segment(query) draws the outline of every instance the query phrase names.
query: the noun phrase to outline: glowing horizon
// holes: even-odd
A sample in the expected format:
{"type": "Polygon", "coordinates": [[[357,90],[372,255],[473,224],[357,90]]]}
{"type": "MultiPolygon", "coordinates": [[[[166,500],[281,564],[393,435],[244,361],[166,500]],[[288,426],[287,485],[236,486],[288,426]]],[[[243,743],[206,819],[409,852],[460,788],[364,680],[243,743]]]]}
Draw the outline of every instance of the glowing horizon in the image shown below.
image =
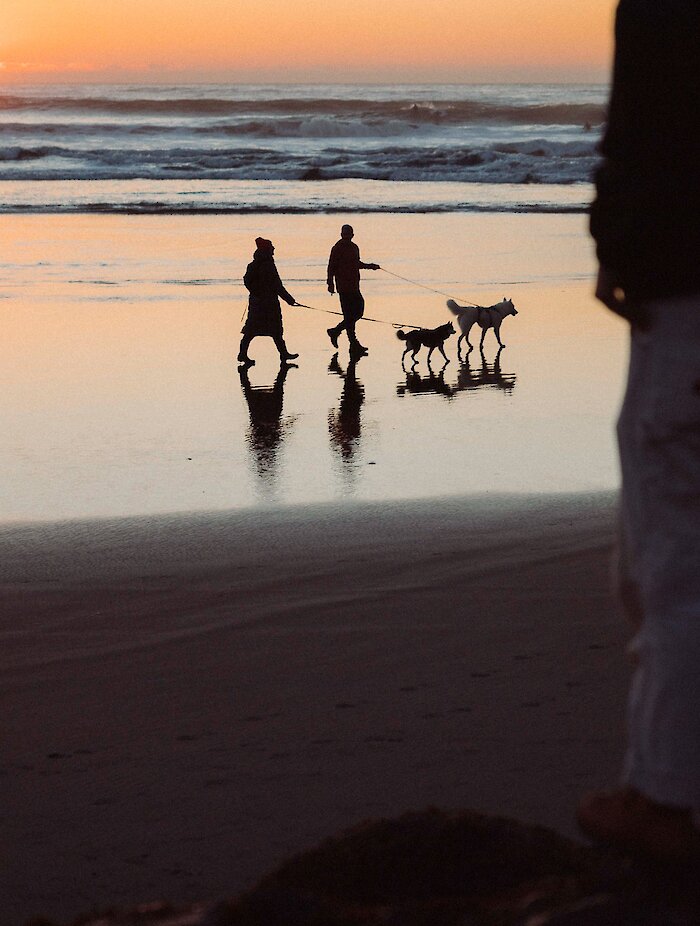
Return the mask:
{"type": "Polygon", "coordinates": [[[306,0],[303,5],[268,0],[263,6],[238,8],[229,0],[200,0],[195,13],[190,0],[119,0],[119,8],[89,0],[5,0],[0,17],[0,84],[23,82],[169,81],[312,82],[596,82],[608,78],[612,41],[612,19],[616,0],[588,0],[572,9],[557,0],[541,0],[536,8],[527,0],[471,0],[467,7],[461,0],[444,0],[436,9],[416,0],[385,0],[380,6],[372,0],[337,0],[331,8],[322,0],[306,0]]]}

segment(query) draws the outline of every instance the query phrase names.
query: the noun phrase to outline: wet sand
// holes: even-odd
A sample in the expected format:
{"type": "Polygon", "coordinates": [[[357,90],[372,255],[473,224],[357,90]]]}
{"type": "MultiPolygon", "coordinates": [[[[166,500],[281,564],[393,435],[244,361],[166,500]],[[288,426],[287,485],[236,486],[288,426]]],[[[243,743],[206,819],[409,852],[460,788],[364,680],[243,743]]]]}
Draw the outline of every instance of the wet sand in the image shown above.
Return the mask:
{"type": "Polygon", "coordinates": [[[159,216],[0,216],[4,245],[0,279],[3,337],[0,346],[0,521],[62,520],[344,501],[378,501],[490,492],[528,493],[606,491],[617,487],[618,471],[612,423],[619,405],[627,347],[624,323],[593,300],[594,254],[582,215],[343,215],[159,216]],[[451,319],[443,296],[379,271],[363,273],[367,315],[385,323],[362,322],[358,331],[371,353],[351,368],[344,337],[335,363],[325,328],[337,322],[338,300],[326,292],[327,254],[345,221],[354,222],[362,255],[397,273],[462,299],[492,304],[509,295],[520,312],[502,325],[503,352],[489,331],[484,352],[458,358],[455,335],[446,342],[447,366],[435,358],[429,370],[424,349],[414,370],[401,368],[402,350],[391,321],[434,327],[451,319]],[[250,350],[257,363],[243,382],[235,363],[247,294],[241,280],[256,235],[274,239],[279,270],[294,297],[323,311],[284,307],[286,341],[301,358],[275,390],[280,361],[270,339],[257,339],[250,350]]]}
{"type": "Polygon", "coordinates": [[[605,495],[505,496],[259,510],[161,517],[10,525],[0,528],[2,747],[3,858],[0,889],[8,925],[37,914],[63,919],[93,908],[166,898],[174,902],[215,899],[249,886],[276,862],[361,819],[435,805],[509,814],[571,832],[576,795],[615,776],[619,759],[627,675],[622,653],[624,634],[608,592],[608,558],[613,532],[613,496],[605,495]]]}

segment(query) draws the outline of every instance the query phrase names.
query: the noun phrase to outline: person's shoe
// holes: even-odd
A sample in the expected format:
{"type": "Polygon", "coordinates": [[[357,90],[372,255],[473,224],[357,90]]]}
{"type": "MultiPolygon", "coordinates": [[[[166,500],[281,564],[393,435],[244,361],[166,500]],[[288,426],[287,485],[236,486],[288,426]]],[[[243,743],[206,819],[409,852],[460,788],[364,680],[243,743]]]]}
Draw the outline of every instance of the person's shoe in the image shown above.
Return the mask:
{"type": "Polygon", "coordinates": [[[283,354],[280,354],[280,358],[281,362],[286,362],[295,359],[299,357],[299,353],[293,353],[287,352],[283,354]]]}
{"type": "Polygon", "coordinates": [[[700,831],[694,826],[690,810],[662,805],[650,800],[634,789],[628,787],[606,792],[594,792],[584,797],[577,808],[576,818],[581,831],[595,842],[608,845],[627,853],[661,862],[700,860],[700,831]]]}
{"type": "Polygon", "coordinates": [[[327,333],[332,344],[335,349],[339,348],[338,347],[338,335],[337,331],[333,328],[327,329],[327,333]]]}
{"type": "Polygon", "coordinates": [[[356,344],[351,345],[350,350],[350,356],[356,358],[366,356],[369,352],[367,348],[357,342],[356,344]]]}

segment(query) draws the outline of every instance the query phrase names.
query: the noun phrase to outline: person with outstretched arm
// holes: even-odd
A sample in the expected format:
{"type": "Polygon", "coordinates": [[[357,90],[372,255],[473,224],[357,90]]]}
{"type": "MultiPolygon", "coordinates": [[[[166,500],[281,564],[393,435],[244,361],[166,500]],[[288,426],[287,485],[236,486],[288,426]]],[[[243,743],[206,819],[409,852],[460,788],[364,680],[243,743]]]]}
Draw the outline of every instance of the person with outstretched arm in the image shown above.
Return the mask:
{"type": "Polygon", "coordinates": [[[296,305],[296,300],[288,292],[282,283],[274,261],[274,246],[271,241],[258,236],[255,240],[256,247],[252,262],[248,265],[243,281],[250,294],[247,317],[242,332],[242,338],[237,359],[240,364],[251,366],[256,362],[248,356],[248,348],[254,337],[267,336],[272,338],[279,352],[281,363],[298,358],[298,353],[289,353],[284,338],[280,297],[290,305],[296,305]]]}
{"type": "Polygon", "coordinates": [[[353,227],[345,223],[341,229],[341,238],[331,249],[328,265],[327,280],[328,292],[334,294],[337,290],[344,320],[336,326],[326,330],[334,348],[338,349],[338,337],[345,329],[349,342],[351,356],[357,358],[368,353],[367,349],[358,340],[356,334],[356,323],[363,317],[365,304],[360,288],[360,269],[375,270],[381,269],[378,264],[361,262],[359,247],[353,242],[354,232],[353,227]]]}
{"type": "Polygon", "coordinates": [[[700,4],[695,0],[620,0],[617,10],[615,62],[607,128],[602,145],[604,159],[596,178],[597,195],[590,214],[600,267],[596,295],[605,305],[630,322],[630,356],[627,386],[617,429],[622,478],[618,594],[635,633],[629,648],[635,670],[628,699],[626,755],[621,785],[585,796],[576,814],[582,830],[594,839],[631,853],[664,862],[700,861],[700,431],[700,71],[697,64],[700,30],[700,4]]]}

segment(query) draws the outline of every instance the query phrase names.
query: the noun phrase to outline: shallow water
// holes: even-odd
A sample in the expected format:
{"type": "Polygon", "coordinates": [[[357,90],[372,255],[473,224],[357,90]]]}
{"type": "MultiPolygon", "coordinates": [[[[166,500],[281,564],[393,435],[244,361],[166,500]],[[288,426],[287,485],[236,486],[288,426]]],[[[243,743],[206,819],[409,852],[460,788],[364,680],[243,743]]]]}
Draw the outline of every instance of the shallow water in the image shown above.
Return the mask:
{"type": "MultiPolygon", "coordinates": [[[[499,492],[534,493],[610,489],[618,483],[612,424],[620,396],[626,351],[624,325],[595,304],[590,291],[594,262],[583,215],[351,215],[364,259],[459,298],[489,304],[511,296],[520,313],[502,326],[505,348],[499,355],[492,334],[460,364],[455,336],[446,343],[450,363],[443,368],[436,355],[430,372],[423,352],[414,371],[402,370],[402,346],[390,325],[362,322],[359,331],[371,354],[350,367],[345,344],[336,358],[324,331],[335,317],[307,309],[285,308],[286,341],[302,357],[281,377],[272,341],[257,339],[250,350],[257,362],[245,378],[234,364],[246,296],[240,282],[256,234],[276,241],[278,268],[298,301],[337,312],[337,301],[324,292],[325,260],[345,216],[2,216],[4,251],[0,261],[1,383],[0,517],[6,521],[236,508],[260,505],[499,492]]],[[[432,327],[449,320],[443,297],[382,273],[365,273],[363,288],[370,317],[432,327]]]]}

